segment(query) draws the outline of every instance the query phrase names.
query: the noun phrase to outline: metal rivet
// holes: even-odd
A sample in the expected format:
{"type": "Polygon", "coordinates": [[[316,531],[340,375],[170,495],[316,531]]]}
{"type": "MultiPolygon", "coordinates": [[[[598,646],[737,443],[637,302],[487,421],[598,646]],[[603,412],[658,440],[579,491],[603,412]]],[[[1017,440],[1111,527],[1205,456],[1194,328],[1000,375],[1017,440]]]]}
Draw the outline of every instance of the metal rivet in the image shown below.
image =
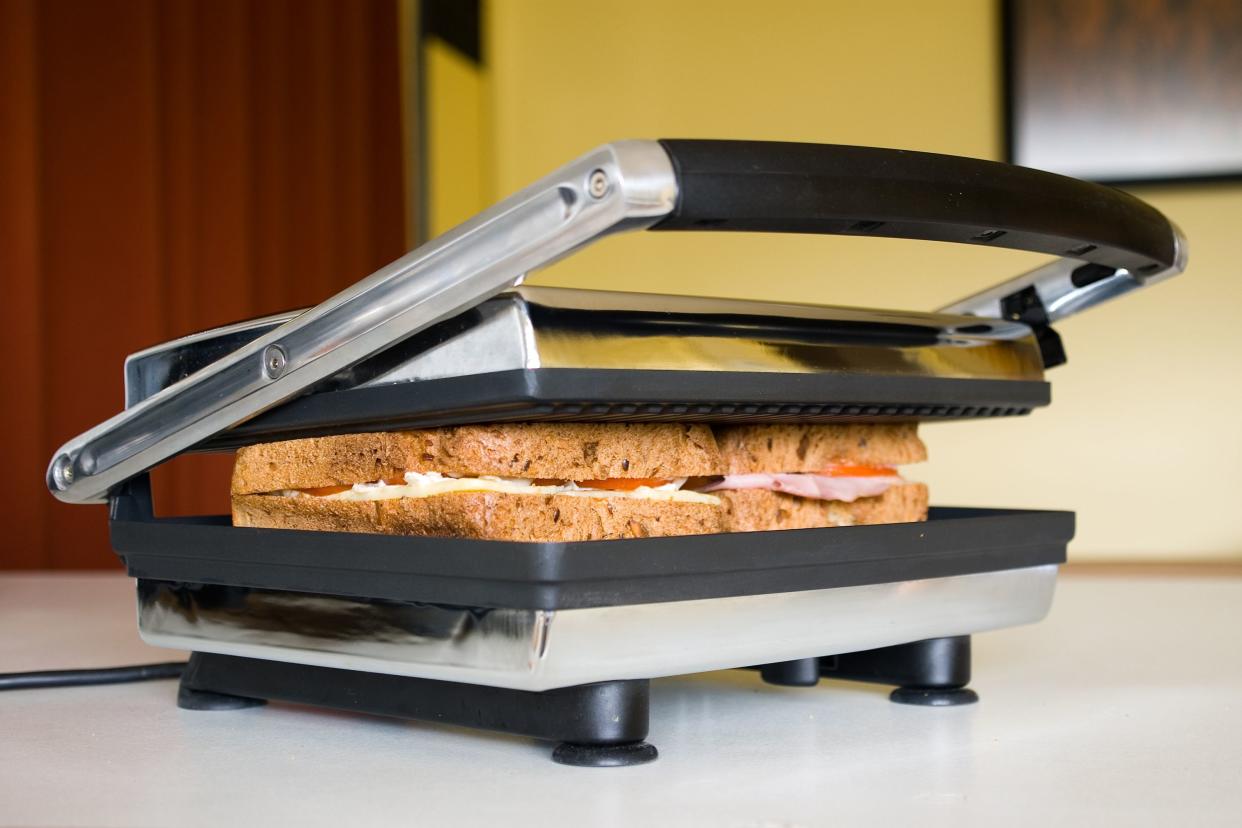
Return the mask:
{"type": "Polygon", "coordinates": [[[268,346],[263,353],[263,366],[265,374],[270,378],[274,379],[280,376],[286,368],[288,361],[287,355],[283,348],[279,345],[274,344],[268,346]]]}
{"type": "Polygon", "coordinates": [[[588,179],[588,194],[595,199],[601,199],[607,194],[610,188],[610,181],[606,172],[600,168],[592,171],[588,179]]]}
{"type": "Polygon", "coordinates": [[[63,491],[71,485],[74,479],[74,474],[72,462],[69,456],[65,455],[61,455],[54,463],[52,476],[54,482],[58,489],[63,491]]]}

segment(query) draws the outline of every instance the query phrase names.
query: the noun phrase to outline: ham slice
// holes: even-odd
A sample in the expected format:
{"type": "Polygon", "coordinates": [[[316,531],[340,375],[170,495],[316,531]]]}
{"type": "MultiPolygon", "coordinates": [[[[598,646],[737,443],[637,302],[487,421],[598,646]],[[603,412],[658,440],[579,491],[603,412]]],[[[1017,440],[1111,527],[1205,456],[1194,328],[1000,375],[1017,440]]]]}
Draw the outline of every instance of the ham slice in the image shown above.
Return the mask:
{"type": "Polygon", "coordinates": [[[899,476],[840,477],[805,473],[754,473],[727,475],[721,480],[703,488],[703,492],[744,489],[764,489],[807,498],[851,502],[862,497],[878,496],[894,485],[900,484],[903,479],[899,476]]]}

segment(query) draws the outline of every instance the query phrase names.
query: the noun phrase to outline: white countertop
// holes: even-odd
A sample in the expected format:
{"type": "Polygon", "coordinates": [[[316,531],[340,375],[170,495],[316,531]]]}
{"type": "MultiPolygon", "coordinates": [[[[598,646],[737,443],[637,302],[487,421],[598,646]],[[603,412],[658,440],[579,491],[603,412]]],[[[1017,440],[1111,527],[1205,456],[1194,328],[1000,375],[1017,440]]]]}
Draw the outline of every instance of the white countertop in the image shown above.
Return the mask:
{"type": "MultiPolygon", "coordinates": [[[[1242,578],[1063,575],[1052,615],[1039,625],[976,636],[973,683],[982,702],[961,708],[912,708],[887,702],[887,688],[827,680],[814,689],[770,688],[753,673],[736,671],[654,681],[650,739],[662,753],[654,764],[620,769],[573,769],[549,761],[551,745],[516,737],[279,704],[232,712],[187,712],[175,707],[175,681],[0,693],[0,825],[126,826],[256,824],[714,825],[759,828],[870,823],[934,825],[1242,825],[1242,578]]],[[[175,659],[181,654],[149,648],[136,637],[131,581],[118,575],[0,575],[0,672],[128,664],[175,659]]]]}

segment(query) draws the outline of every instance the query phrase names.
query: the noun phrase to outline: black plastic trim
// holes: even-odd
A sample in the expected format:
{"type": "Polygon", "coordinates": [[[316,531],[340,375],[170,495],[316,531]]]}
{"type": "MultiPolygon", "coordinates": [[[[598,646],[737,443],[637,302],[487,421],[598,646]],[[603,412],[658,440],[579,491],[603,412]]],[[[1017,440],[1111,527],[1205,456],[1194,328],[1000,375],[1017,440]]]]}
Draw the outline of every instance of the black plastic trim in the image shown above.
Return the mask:
{"type": "Polygon", "coordinates": [[[199,449],[229,448],[262,441],[361,431],[439,426],[477,422],[594,421],[804,422],[947,419],[1023,415],[1050,402],[1049,384],[1043,381],[891,376],[881,374],[724,372],[610,369],[538,368],[320,392],[294,399],[212,438],[199,449]]]}
{"type": "Polygon", "coordinates": [[[641,741],[649,730],[649,680],[609,681],[536,692],[225,655],[195,652],[191,656],[180,687],[193,693],[207,693],[243,699],[275,700],[510,733],[547,740],[561,740],[580,745],[626,745],[641,741]]]}
{"type": "Polygon", "coordinates": [[[149,516],[149,500],[140,487],[113,499],[112,544],[132,577],[170,582],[224,585],[459,606],[555,610],[787,592],[938,577],[1062,563],[1075,529],[1071,512],[933,508],[928,522],[853,527],[566,543],[534,543],[232,527],[227,517],[157,519],[149,516]]]}
{"type": "Polygon", "coordinates": [[[1064,256],[1089,246],[1078,258],[1100,265],[1137,271],[1174,266],[1176,235],[1169,221],[1156,209],[1120,190],[1046,172],[991,161],[911,151],[851,146],[777,142],[662,139],[680,185],[676,208],[653,230],[718,230],[862,235],[990,245],[1064,256]]]}

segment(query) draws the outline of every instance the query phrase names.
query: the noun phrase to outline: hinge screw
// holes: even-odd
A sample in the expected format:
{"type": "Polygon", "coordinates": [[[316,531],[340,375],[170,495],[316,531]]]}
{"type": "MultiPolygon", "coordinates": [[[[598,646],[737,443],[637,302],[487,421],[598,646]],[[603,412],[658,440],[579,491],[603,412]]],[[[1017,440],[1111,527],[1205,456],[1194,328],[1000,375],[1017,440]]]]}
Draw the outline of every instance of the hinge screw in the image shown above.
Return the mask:
{"type": "Polygon", "coordinates": [[[600,168],[592,171],[588,179],[588,194],[594,199],[601,199],[607,194],[610,188],[610,181],[606,172],[600,168]]]}
{"type": "Polygon", "coordinates": [[[66,455],[61,455],[56,461],[53,470],[52,478],[58,489],[62,491],[66,489],[73,483],[74,477],[73,463],[70,457],[66,455]]]}
{"type": "Polygon", "coordinates": [[[263,353],[263,365],[265,374],[270,378],[274,379],[280,376],[286,368],[288,361],[287,355],[283,348],[279,345],[269,345],[263,353]]]}

